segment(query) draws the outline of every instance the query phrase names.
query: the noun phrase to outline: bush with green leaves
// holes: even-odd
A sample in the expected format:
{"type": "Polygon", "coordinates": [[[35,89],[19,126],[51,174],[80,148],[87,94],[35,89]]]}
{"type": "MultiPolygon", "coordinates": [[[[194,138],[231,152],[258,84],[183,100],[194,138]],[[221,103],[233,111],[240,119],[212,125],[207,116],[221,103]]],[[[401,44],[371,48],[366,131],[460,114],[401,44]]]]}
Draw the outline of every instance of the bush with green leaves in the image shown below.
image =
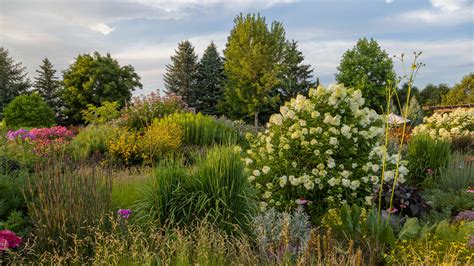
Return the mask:
{"type": "Polygon", "coordinates": [[[467,192],[467,189],[460,190],[444,189],[428,189],[423,194],[426,199],[432,206],[432,215],[436,215],[436,217],[440,217],[448,219],[460,212],[466,210],[470,210],[474,209],[474,193],[467,192]]]}
{"type": "Polygon", "coordinates": [[[4,118],[7,126],[16,128],[23,127],[49,127],[53,125],[55,120],[55,116],[53,111],[40,96],[36,93],[28,94],[18,96],[9,103],[4,109],[4,118]]]}
{"type": "Polygon", "coordinates": [[[251,190],[239,154],[231,147],[216,147],[209,150],[206,156],[197,159],[197,163],[193,169],[187,169],[178,161],[164,163],[155,170],[155,178],[139,200],[136,207],[140,217],[146,221],[151,221],[157,225],[174,224],[179,226],[193,223],[202,219],[207,219],[219,228],[233,234],[248,230],[248,223],[253,210],[253,203],[250,197],[251,190]]]}
{"type": "Polygon", "coordinates": [[[120,111],[118,110],[119,106],[119,102],[112,102],[104,101],[100,107],[97,107],[91,104],[87,104],[87,109],[81,111],[84,121],[89,124],[104,124],[118,118],[120,115],[120,111]]]}
{"type": "Polygon", "coordinates": [[[451,162],[449,164],[447,168],[440,172],[439,177],[435,185],[441,189],[464,190],[470,186],[474,186],[474,162],[471,162],[467,159],[471,156],[467,153],[454,153],[451,158],[451,162]]]}
{"type": "Polygon", "coordinates": [[[238,133],[234,127],[222,120],[218,120],[213,117],[201,114],[201,113],[196,114],[190,113],[177,113],[165,117],[161,120],[171,123],[175,123],[179,125],[183,128],[184,134],[183,143],[189,145],[197,145],[201,146],[217,144],[225,144],[232,145],[237,143],[238,137],[238,133]]]}
{"type": "Polygon", "coordinates": [[[425,134],[418,134],[412,137],[408,145],[408,158],[409,162],[408,167],[410,171],[410,177],[409,181],[415,184],[420,184],[426,181],[434,181],[441,171],[447,167],[451,156],[451,151],[450,144],[448,141],[441,139],[437,139],[425,134]]]}
{"type": "Polygon", "coordinates": [[[69,144],[70,151],[74,158],[78,160],[86,160],[94,156],[101,158],[105,156],[107,152],[107,148],[108,142],[116,137],[116,131],[113,125],[89,125],[79,131],[79,133],[69,144]]]}
{"type": "MultiPolygon", "coordinates": [[[[364,101],[360,90],[347,89],[341,85],[333,84],[327,89],[320,86],[317,90],[310,89],[310,99],[300,95],[280,108],[280,113],[272,116],[265,132],[250,138],[251,146],[245,159],[250,174],[249,181],[257,188],[262,210],[268,206],[283,210],[297,206],[297,200],[304,199],[308,201],[307,210],[314,222],[331,207],[338,207],[347,202],[363,205],[371,205],[374,186],[379,184],[382,168],[385,182],[393,181],[397,174],[393,167],[398,159],[397,154],[385,156],[387,162],[383,163],[383,148],[381,144],[381,138],[384,133],[381,117],[374,111],[363,107],[364,101]]],[[[398,182],[403,183],[407,171],[404,162],[400,160],[398,182]]]]}
{"type": "Polygon", "coordinates": [[[23,193],[25,182],[27,175],[26,171],[20,170],[18,171],[0,174],[0,221],[7,220],[11,212],[18,211],[26,211],[26,204],[24,200],[23,193]]]}

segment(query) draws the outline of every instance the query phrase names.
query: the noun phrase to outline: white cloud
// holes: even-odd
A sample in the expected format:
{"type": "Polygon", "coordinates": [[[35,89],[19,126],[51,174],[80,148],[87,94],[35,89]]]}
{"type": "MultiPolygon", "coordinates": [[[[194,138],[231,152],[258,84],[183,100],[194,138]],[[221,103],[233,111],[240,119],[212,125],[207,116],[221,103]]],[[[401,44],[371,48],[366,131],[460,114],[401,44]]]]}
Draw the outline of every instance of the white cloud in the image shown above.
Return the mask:
{"type": "Polygon", "coordinates": [[[390,3],[394,2],[394,0],[385,0],[386,3],[390,3]]]}
{"type": "Polygon", "coordinates": [[[399,16],[399,20],[418,23],[418,22],[422,22],[427,24],[444,25],[454,25],[464,23],[468,23],[474,21],[474,8],[471,2],[464,0],[430,0],[432,7],[427,9],[420,9],[403,13],[399,16]]]}
{"type": "Polygon", "coordinates": [[[103,35],[107,35],[111,33],[111,32],[115,30],[115,27],[112,28],[107,25],[103,23],[96,23],[98,24],[91,25],[90,28],[91,30],[99,32],[103,34],[103,35]]]}

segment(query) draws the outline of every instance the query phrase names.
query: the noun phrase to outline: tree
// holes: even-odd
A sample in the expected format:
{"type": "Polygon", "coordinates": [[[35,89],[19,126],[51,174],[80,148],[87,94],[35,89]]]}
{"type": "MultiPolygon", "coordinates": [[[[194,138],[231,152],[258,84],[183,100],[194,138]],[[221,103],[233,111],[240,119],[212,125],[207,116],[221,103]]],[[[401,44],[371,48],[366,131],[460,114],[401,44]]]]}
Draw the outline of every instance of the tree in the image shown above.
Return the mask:
{"type": "Polygon", "coordinates": [[[195,94],[192,98],[196,99],[195,106],[197,110],[205,114],[214,115],[219,115],[222,113],[217,110],[217,104],[224,98],[224,84],[225,78],[223,65],[223,61],[218,52],[215,44],[212,42],[206,49],[199,63],[197,70],[197,77],[195,94]]]}
{"type": "Polygon", "coordinates": [[[231,31],[224,53],[225,58],[224,69],[228,80],[225,91],[225,105],[229,108],[226,110],[232,117],[237,114],[249,116],[253,116],[257,128],[259,121],[259,114],[268,107],[275,106],[279,101],[279,95],[273,91],[280,84],[279,75],[282,67],[282,63],[284,56],[284,50],[286,45],[285,32],[281,23],[274,21],[269,28],[264,18],[259,15],[251,14],[244,16],[241,14],[234,19],[235,25],[231,31]]]}
{"type": "Polygon", "coordinates": [[[119,63],[108,54],[103,56],[96,52],[91,55],[89,54],[79,55],[74,62],[63,74],[64,91],[63,98],[66,104],[66,113],[71,123],[78,123],[82,121],[82,111],[87,110],[89,104],[99,107],[105,102],[118,102],[119,106],[123,106],[130,101],[133,91],[137,88],[143,88],[140,82],[140,78],[131,65],[124,66],[120,66],[119,63]]]}
{"type": "Polygon", "coordinates": [[[195,107],[196,103],[194,96],[195,95],[197,71],[197,64],[198,57],[195,53],[193,45],[187,39],[185,41],[178,43],[178,47],[175,51],[175,55],[171,56],[171,63],[166,66],[167,71],[164,75],[164,84],[168,95],[169,94],[175,94],[182,97],[185,102],[191,107],[195,107]]]}
{"type": "Polygon", "coordinates": [[[45,57],[41,66],[40,64],[40,69],[35,71],[39,74],[35,79],[34,85],[34,91],[38,93],[53,110],[57,116],[62,105],[60,96],[61,88],[61,81],[59,81],[57,76],[55,76],[56,71],[53,66],[49,59],[45,57]]]}
{"type": "MultiPolygon", "coordinates": [[[[402,110],[400,110],[401,107],[406,105],[408,93],[408,83],[404,83],[401,88],[397,90],[397,95],[393,95],[393,101],[399,114],[402,114],[402,110]]],[[[410,96],[410,100],[414,98],[416,99],[418,105],[418,103],[420,98],[420,94],[419,89],[415,86],[414,85],[411,89],[410,96]]]]}
{"type": "Polygon", "coordinates": [[[345,52],[338,68],[339,72],[336,75],[336,80],[346,86],[356,88],[361,90],[366,101],[367,106],[381,113],[381,107],[385,105],[385,89],[389,82],[395,82],[396,78],[396,74],[393,68],[393,62],[385,51],[381,49],[377,42],[373,39],[361,38],[352,49],[345,52]]]}
{"type": "Polygon", "coordinates": [[[36,93],[29,94],[31,95],[26,94],[20,95],[15,98],[5,107],[4,112],[5,121],[7,126],[12,127],[47,127],[51,126],[54,122],[54,112],[41,97],[41,96],[36,93]]]}
{"type": "Polygon", "coordinates": [[[281,82],[278,90],[280,95],[281,104],[300,94],[307,96],[310,88],[315,86],[315,83],[311,81],[313,76],[312,74],[313,70],[310,65],[303,64],[304,58],[303,53],[298,50],[297,43],[296,41],[292,41],[287,44],[284,52],[284,56],[282,66],[282,70],[279,78],[281,82]]]}
{"type": "MultiPolygon", "coordinates": [[[[417,125],[421,123],[423,119],[423,111],[420,106],[416,97],[410,97],[410,101],[409,102],[407,116],[409,120],[410,118],[412,125],[417,125]]],[[[403,108],[403,112],[401,112],[402,115],[405,110],[406,106],[406,101],[405,103],[402,108],[403,108]]]]}
{"type": "Polygon", "coordinates": [[[21,63],[16,63],[9,55],[9,51],[0,46],[0,109],[2,113],[5,106],[17,96],[27,91],[30,86],[30,81],[27,77],[27,73],[25,71],[26,67],[22,67],[21,63]]]}
{"type": "Polygon", "coordinates": [[[453,88],[445,95],[443,97],[442,103],[446,105],[454,105],[461,104],[474,103],[474,73],[470,73],[470,74],[463,77],[461,83],[455,84],[453,88]]]}
{"type": "Polygon", "coordinates": [[[449,86],[446,84],[432,85],[434,84],[428,84],[420,93],[420,104],[423,106],[433,106],[440,105],[442,101],[443,96],[447,94],[450,90],[449,86]]]}

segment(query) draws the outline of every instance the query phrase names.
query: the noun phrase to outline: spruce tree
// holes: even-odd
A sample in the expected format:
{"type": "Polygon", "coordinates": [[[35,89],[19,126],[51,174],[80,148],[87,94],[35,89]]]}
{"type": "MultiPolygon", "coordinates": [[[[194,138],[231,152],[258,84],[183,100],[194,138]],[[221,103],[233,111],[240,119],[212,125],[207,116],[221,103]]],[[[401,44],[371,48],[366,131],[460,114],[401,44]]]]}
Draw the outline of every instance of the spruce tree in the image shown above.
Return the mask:
{"type": "Polygon", "coordinates": [[[304,58],[303,53],[298,50],[297,41],[292,41],[287,44],[285,51],[282,65],[282,69],[280,77],[280,85],[279,89],[280,97],[281,102],[289,101],[290,99],[295,97],[299,94],[306,96],[308,96],[309,89],[315,86],[315,83],[311,81],[313,76],[312,74],[313,70],[310,65],[303,64],[304,58]]]}
{"type": "Polygon", "coordinates": [[[224,82],[225,78],[223,66],[223,61],[218,52],[215,44],[212,42],[206,49],[199,63],[197,71],[197,81],[196,88],[194,92],[194,98],[196,99],[195,106],[197,110],[205,114],[214,115],[219,115],[222,113],[217,110],[217,104],[223,99],[224,91],[224,82]]]}
{"type": "Polygon", "coordinates": [[[16,63],[9,55],[9,51],[0,46],[0,109],[3,115],[3,110],[6,105],[16,97],[23,93],[27,91],[30,86],[30,80],[27,78],[26,67],[23,67],[21,63],[16,63]]]}
{"type": "Polygon", "coordinates": [[[41,66],[40,64],[40,69],[35,71],[38,73],[38,77],[35,77],[34,87],[34,91],[38,92],[38,93],[53,110],[57,116],[61,107],[60,95],[61,83],[55,75],[56,71],[53,66],[49,59],[45,57],[41,66]]]}
{"type": "Polygon", "coordinates": [[[193,45],[187,40],[179,43],[176,51],[175,49],[175,55],[171,56],[171,63],[166,66],[167,71],[164,75],[164,83],[167,94],[175,94],[182,97],[185,102],[191,107],[195,107],[196,103],[196,100],[194,96],[194,92],[196,87],[197,67],[197,63],[198,57],[195,53],[193,45]]]}

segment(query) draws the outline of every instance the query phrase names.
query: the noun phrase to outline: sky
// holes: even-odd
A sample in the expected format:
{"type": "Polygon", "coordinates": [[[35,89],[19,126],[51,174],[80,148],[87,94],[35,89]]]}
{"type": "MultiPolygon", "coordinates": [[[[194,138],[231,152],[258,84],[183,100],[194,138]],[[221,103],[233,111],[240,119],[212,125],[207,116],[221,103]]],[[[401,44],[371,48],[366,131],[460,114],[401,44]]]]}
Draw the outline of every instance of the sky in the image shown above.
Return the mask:
{"type": "MultiPolygon", "coordinates": [[[[430,83],[436,84],[445,83],[452,85],[460,81],[464,75],[474,72],[474,0],[302,0],[234,1],[196,0],[174,1],[150,0],[0,0],[0,45],[9,50],[11,57],[25,66],[32,80],[42,59],[48,57],[60,74],[72,63],[77,55],[92,52],[109,53],[123,65],[131,64],[142,78],[143,89],[136,91],[136,95],[164,89],[163,75],[178,42],[188,39],[194,44],[197,54],[201,55],[208,44],[213,41],[221,52],[224,48],[235,17],[240,13],[259,13],[265,17],[268,23],[275,20],[283,23],[287,38],[296,40],[305,57],[305,63],[311,65],[324,86],[332,83],[343,53],[354,46],[360,37],[374,38],[390,56],[404,53],[409,65],[413,52],[423,52],[419,60],[427,65],[418,73],[415,85],[421,88],[430,83]]],[[[403,66],[395,59],[395,70],[399,75],[403,75],[403,66]]]]}

